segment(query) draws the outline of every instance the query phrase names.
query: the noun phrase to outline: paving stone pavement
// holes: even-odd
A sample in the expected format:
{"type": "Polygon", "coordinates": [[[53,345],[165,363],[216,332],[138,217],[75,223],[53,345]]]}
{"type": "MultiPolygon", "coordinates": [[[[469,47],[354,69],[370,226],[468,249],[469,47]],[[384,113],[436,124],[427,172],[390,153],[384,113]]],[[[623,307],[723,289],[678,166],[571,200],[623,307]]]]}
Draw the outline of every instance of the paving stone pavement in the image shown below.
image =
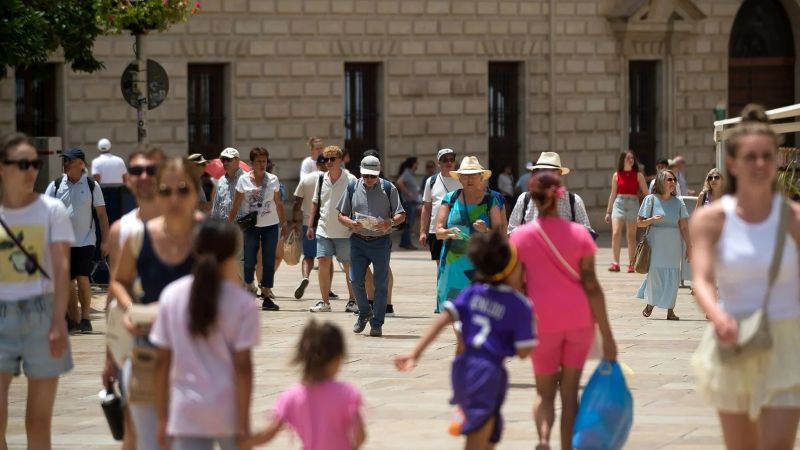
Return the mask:
{"type": "MultiPolygon", "coordinates": [[[[393,253],[392,262],[395,278],[394,301],[397,317],[386,319],[383,338],[355,335],[350,331],[355,315],[343,312],[347,296],[341,272],[335,274],[334,289],[344,300],[332,301],[335,312],[318,314],[315,318],[337,322],[345,332],[349,354],[339,378],[357,385],[366,399],[367,449],[463,449],[463,440],[449,436],[446,431],[453,409],[447,404],[450,394],[449,369],[455,347],[453,335],[446,332],[428,349],[418,367],[411,373],[397,373],[392,364],[393,354],[409,351],[434,319],[435,267],[425,251],[393,253]]],[[[693,302],[688,289],[680,289],[676,312],[681,318],[680,322],[665,321],[666,311],[656,310],[648,320],[640,315],[644,304],[633,297],[643,275],[606,272],[610,251],[602,248],[598,256],[598,273],[607,298],[612,327],[617,338],[620,358],[636,371],[631,386],[635,404],[634,425],[626,449],[722,449],[719,426],[714,413],[695,392],[688,361],[707,322],[693,302]]],[[[277,395],[298,379],[298,370],[287,365],[302,326],[313,314],[307,311],[320,298],[314,272],[304,299],[298,301],[291,297],[300,278],[298,266],[283,266],[278,271],[275,288],[281,312],[261,312],[262,342],[255,352],[255,379],[252,414],[253,428],[260,428],[277,395]]],[[[57,449],[119,449],[111,437],[98,402],[104,343],[102,312],[93,313],[94,334],[71,337],[75,369],[61,380],[55,409],[53,447],[57,449]]],[[[531,414],[535,392],[530,360],[508,362],[511,385],[503,411],[507,425],[499,449],[532,449],[537,438],[531,414]]],[[[24,379],[16,379],[11,387],[7,438],[11,449],[24,448],[24,409],[26,390],[24,379]]],[[[300,449],[300,441],[284,431],[268,448],[300,449]]],[[[594,369],[595,363],[589,363],[584,372],[584,383],[594,369]]],[[[103,304],[103,295],[96,295],[94,305],[99,309],[103,304]]],[[[558,428],[556,424],[552,444],[558,443],[558,428]]]]}

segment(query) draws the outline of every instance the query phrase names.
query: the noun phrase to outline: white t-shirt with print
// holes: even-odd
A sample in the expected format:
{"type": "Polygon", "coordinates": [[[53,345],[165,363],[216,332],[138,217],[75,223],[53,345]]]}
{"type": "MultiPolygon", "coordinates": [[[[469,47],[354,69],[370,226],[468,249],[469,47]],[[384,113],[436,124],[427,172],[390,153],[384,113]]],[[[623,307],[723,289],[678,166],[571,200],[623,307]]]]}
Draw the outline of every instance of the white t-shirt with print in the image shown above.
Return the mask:
{"type": "Polygon", "coordinates": [[[341,198],[346,193],[349,182],[357,179],[347,171],[343,171],[335,183],[331,182],[330,174],[326,173],[323,179],[323,184],[320,192],[321,200],[317,197],[315,189],[314,202],[320,205],[320,218],[316,232],[317,236],[325,237],[330,239],[349,238],[351,234],[351,230],[339,222],[338,217],[339,213],[337,206],[341,198]]]}
{"type": "Polygon", "coordinates": [[[73,228],[65,206],[60,200],[41,195],[27,207],[11,209],[0,206],[0,216],[9,227],[14,235],[25,247],[28,252],[37,257],[38,262],[52,279],[46,279],[38,270],[30,276],[25,269],[27,259],[24,254],[9,237],[4,229],[0,226],[0,301],[14,301],[52,293],[54,289],[51,281],[55,277],[50,250],[50,244],[60,242],[72,244],[74,240],[73,228]]]}
{"type": "Polygon", "coordinates": [[[294,196],[297,198],[303,198],[301,208],[303,215],[303,225],[307,225],[310,218],[310,214],[319,178],[319,176],[325,172],[320,171],[316,171],[304,176],[298,184],[294,192],[294,196]]]}
{"type": "Polygon", "coordinates": [[[256,227],[264,227],[279,224],[279,217],[274,200],[274,193],[280,192],[280,183],[278,177],[269,173],[265,173],[265,177],[263,181],[264,185],[260,186],[253,185],[252,172],[248,172],[240,177],[236,186],[236,191],[245,194],[240,209],[244,215],[254,211],[259,211],[256,227]],[[262,191],[264,196],[267,198],[262,198],[262,191]]]}
{"type": "Polygon", "coordinates": [[[456,179],[452,177],[445,177],[438,173],[433,176],[437,178],[432,188],[430,178],[426,182],[423,195],[423,202],[432,204],[431,215],[431,220],[429,228],[429,233],[435,233],[436,229],[436,222],[443,197],[448,193],[462,188],[461,183],[456,179]]]}

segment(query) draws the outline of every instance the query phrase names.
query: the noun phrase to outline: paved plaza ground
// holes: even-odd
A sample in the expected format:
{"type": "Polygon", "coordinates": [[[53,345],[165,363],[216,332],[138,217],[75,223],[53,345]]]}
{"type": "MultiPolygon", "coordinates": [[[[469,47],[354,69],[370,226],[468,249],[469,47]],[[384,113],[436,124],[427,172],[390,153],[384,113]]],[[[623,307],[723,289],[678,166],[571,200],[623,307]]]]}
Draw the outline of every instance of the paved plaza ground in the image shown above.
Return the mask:
{"type": "MultiPolygon", "coordinates": [[[[397,317],[386,319],[383,338],[372,338],[350,332],[355,315],[343,312],[347,300],[333,301],[335,312],[319,314],[318,318],[337,322],[346,332],[349,354],[339,378],[357,385],[366,399],[365,414],[368,432],[367,449],[461,449],[464,443],[445,432],[453,410],[448,404],[450,392],[449,369],[455,347],[453,335],[445,333],[432,345],[417,368],[412,373],[399,373],[393,367],[392,356],[409,350],[434,319],[435,273],[427,252],[394,252],[392,262],[395,277],[394,300],[397,317]]],[[[606,272],[611,253],[606,247],[598,255],[598,272],[607,297],[613,329],[618,341],[619,357],[636,372],[631,386],[635,403],[634,425],[626,449],[722,449],[719,427],[714,413],[694,391],[693,380],[688,362],[706,323],[686,288],[680,290],[676,311],[681,318],[680,322],[665,321],[666,311],[656,310],[648,320],[641,316],[642,302],[632,297],[643,275],[606,272]]],[[[76,368],[61,380],[54,418],[54,449],[118,449],[110,435],[98,402],[104,343],[102,313],[93,314],[94,335],[71,337],[76,368]]],[[[319,298],[317,283],[313,280],[303,301],[295,301],[292,295],[299,279],[299,267],[284,266],[279,269],[275,290],[282,311],[261,313],[262,342],[255,352],[255,382],[252,415],[254,428],[260,428],[277,395],[298,379],[298,371],[287,365],[303,324],[313,315],[307,311],[319,298]]],[[[508,365],[511,385],[503,411],[507,426],[499,449],[532,449],[537,436],[531,414],[535,391],[530,360],[513,360],[508,365]]],[[[24,448],[24,415],[25,383],[18,378],[11,387],[10,421],[7,438],[11,449],[24,448]]],[[[300,441],[285,432],[269,448],[300,449],[300,441]]],[[[333,288],[345,298],[347,292],[338,270],[333,288]]],[[[585,380],[594,368],[594,362],[588,364],[584,374],[585,380]]],[[[103,300],[98,294],[93,305],[100,309],[103,300]]],[[[558,443],[558,429],[556,425],[552,444],[558,443]]]]}

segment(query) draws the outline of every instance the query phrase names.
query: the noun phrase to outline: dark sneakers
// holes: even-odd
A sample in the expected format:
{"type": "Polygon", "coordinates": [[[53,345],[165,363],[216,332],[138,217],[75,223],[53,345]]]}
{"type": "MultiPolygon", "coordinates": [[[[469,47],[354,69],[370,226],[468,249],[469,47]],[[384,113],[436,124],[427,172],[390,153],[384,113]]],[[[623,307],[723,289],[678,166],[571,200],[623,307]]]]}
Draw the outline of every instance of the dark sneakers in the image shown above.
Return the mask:
{"type": "Polygon", "coordinates": [[[294,295],[295,299],[299,299],[298,300],[302,298],[307,287],[309,283],[309,279],[308,278],[304,278],[300,283],[296,290],[295,289],[294,295]]]}
{"type": "Polygon", "coordinates": [[[267,297],[266,296],[263,300],[261,309],[265,311],[279,311],[279,307],[271,298],[267,297]]]}
{"type": "Polygon", "coordinates": [[[333,300],[339,299],[339,298],[338,294],[337,294],[331,290],[330,292],[329,290],[329,299],[335,299],[333,300]]]}
{"type": "Polygon", "coordinates": [[[358,334],[359,333],[363,332],[366,327],[367,323],[373,318],[373,313],[370,311],[367,316],[366,315],[363,319],[359,317],[353,327],[353,332],[358,334]]]}
{"type": "Polygon", "coordinates": [[[77,331],[78,331],[83,334],[91,334],[93,331],[92,326],[90,320],[86,319],[81,319],[77,327],[77,331]]]}
{"type": "Polygon", "coordinates": [[[382,335],[382,327],[373,327],[375,326],[371,327],[370,334],[371,337],[381,337],[382,335]]]}
{"type": "Polygon", "coordinates": [[[395,317],[395,312],[392,304],[387,304],[385,314],[386,317],[395,317]]]}

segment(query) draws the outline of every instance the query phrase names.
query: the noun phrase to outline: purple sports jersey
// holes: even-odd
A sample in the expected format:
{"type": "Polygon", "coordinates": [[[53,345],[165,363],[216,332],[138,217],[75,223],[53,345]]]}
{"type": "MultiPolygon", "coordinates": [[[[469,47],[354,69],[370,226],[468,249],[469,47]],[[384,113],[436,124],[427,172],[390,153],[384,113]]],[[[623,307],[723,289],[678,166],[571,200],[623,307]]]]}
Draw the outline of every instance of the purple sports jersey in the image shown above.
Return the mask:
{"type": "Polygon", "coordinates": [[[532,306],[528,299],[506,285],[495,286],[482,283],[473,283],[461,292],[458,297],[445,303],[445,309],[454,315],[468,353],[478,354],[497,362],[515,355],[518,348],[528,348],[534,346],[536,339],[534,334],[532,306]]]}

